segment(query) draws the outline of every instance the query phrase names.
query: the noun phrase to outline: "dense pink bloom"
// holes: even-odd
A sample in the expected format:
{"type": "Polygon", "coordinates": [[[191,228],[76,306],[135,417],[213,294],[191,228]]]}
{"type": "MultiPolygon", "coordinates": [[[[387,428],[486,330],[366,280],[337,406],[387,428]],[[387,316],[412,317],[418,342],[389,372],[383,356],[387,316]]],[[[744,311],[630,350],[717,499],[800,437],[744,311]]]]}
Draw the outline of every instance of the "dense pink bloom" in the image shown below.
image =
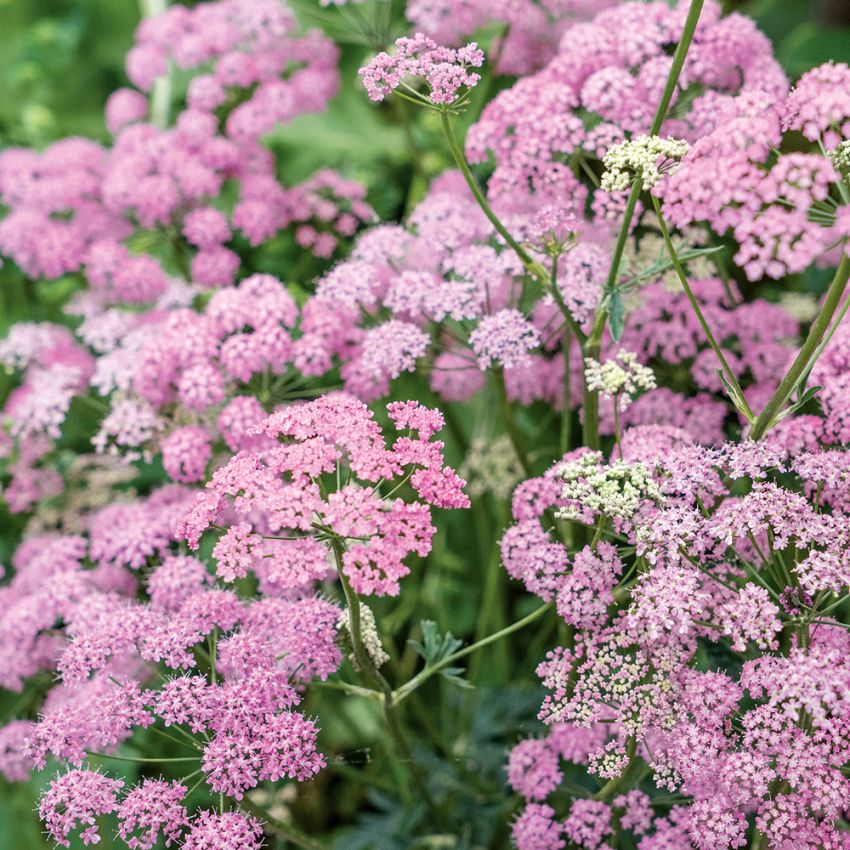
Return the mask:
{"type": "Polygon", "coordinates": [[[428,87],[428,99],[431,103],[449,105],[457,100],[461,91],[474,87],[480,79],[480,75],[468,69],[481,67],[484,61],[484,55],[474,42],[456,50],[441,46],[423,34],[417,33],[413,38],[398,38],[395,43],[396,51],[393,55],[381,52],[360,72],[369,97],[375,101],[383,100],[407,78],[422,78],[428,87]]]}
{"type": "Polygon", "coordinates": [[[331,394],[311,403],[286,407],[258,423],[252,433],[286,441],[267,453],[242,451],[215,473],[192,511],[181,521],[181,531],[195,548],[201,531],[221,514],[229,496],[236,516],[244,519],[233,524],[216,546],[219,573],[228,580],[244,575],[252,567],[272,582],[290,582],[272,565],[258,569],[262,560],[308,555],[304,577],[324,574],[324,565],[313,547],[304,548],[316,520],[337,535],[342,552],[342,567],[358,593],[396,595],[400,579],[410,571],[403,559],[410,554],[427,555],[435,528],[431,525],[429,505],[466,508],[470,503],[462,491],[465,482],[443,463],[441,442],[429,442],[435,427],[442,422],[435,413],[412,403],[390,409],[400,427],[411,422],[419,433],[418,439],[401,436],[389,450],[367,406],[349,396],[331,394]],[[383,499],[378,492],[353,481],[323,497],[314,479],[333,470],[345,463],[364,483],[396,478],[406,466],[412,469],[411,483],[423,502],[406,503],[402,498],[383,499]],[[275,538],[292,536],[302,541],[300,550],[275,547],[275,538]]]}
{"type": "Polygon", "coordinates": [[[528,803],[512,826],[512,838],[518,850],[562,850],[566,846],[562,837],[563,833],[563,824],[555,821],[555,810],[546,804],[528,803]]]}
{"type": "Polygon", "coordinates": [[[173,480],[183,483],[193,483],[204,479],[206,467],[212,453],[209,436],[203,429],[197,426],[186,426],[176,430],[161,442],[164,467],[173,480]]]}
{"type": "Polygon", "coordinates": [[[120,780],[114,780],[100,773],[87,770],[73,770],[57,777],[43,794],[39,803],[39,813],[52,839],[62,846],[70,847],[68,838],[72,831],[81,830],[80,837],[84,845],[97,844],[100,839],[97,823],[97,816],[117,810],[116,794],[125,783],[120,780]]]}
{"type": "Polygon", "coordinates": [[[262,828],[256,819],[236,811],[218,814],[208,810],[201,810],[191,821],[189,830],[182,845],[185,850],[229,850],[237,847],[241,850],[260,850],[264,845],[262,828]]]}
{"type": "Polygon", "coordinates": [[[165,840],[165,846],[170,847],[178,841],[190,819],[182,802],[188,788],[177,782],[167,782],[159,780],[145,779],[141,784],[131,789],[121,802],[117,811],[119,822],[119,835],[132,850],[151,850],[156,844],[161,833],[165,840]]]}

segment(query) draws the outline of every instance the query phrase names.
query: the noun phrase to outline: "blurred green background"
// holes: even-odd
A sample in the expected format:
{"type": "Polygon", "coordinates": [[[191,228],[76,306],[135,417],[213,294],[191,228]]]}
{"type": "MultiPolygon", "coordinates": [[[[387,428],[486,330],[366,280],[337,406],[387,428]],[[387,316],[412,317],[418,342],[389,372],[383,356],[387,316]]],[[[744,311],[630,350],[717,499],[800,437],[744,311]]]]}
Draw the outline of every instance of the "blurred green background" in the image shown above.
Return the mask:
{"type": "MultiPolygon", "coordinates": [[[[67,135],[84,135],[104,142],[108,139],[101,117],[109,92],[126,83],[122,64],[139,17],[139,6],[130,0],[0,0],[0,147],[19,145],[40,148],[67,135]]],[[[299,180],[320,164],[339,166],[344,158],[348,173],[377,188],[378,196],[371,198],[382,216],[398,215],[400,192],[392,170],[404,169],[404,144],[397,129],[382,125],[364,98],[354,93],[354,77],[360,56],[346,50],[343,92],[324,115],[304,117],[278,134],[274,143],[285,153],[289,179],[299,180]]],[[[792,79],[823,60],[850,61],[850,2],[843,0],[734,0],[723,5],[752,15],[774,43],[777,55],[792,79]]],[[[0,267],[0,335],[11,322],[27,319],[57,319],[68,290],[60,282],[32,284],[9,262],[0,267]]],[[[33,810],[39,787],[49,778],[44,775],[28,785],[10,786],[0,781],[0,849],[5,850],[42,850],[46,847],[33,810]]],[[[0,558],[6,561],[21,524],[0,510],[0,558]]],[[[17,696],[0,694],[0,723],[14,712],[17,696]]],[[[5,395],[7,376],[0,376],[0,399],[5,395]]],[[[111,842],[107,831],[102,846],[108,848],[111,842]]]]}

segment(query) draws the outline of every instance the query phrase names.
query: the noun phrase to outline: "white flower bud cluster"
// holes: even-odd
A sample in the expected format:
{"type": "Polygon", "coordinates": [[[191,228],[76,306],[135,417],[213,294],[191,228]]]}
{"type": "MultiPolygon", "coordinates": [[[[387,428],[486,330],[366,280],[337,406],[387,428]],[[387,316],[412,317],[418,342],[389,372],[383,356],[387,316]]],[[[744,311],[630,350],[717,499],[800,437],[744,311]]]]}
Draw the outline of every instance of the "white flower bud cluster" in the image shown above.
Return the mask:
{"type": "Polygon", "coordinates": [[[689,144],[683,140],[644,135],[611,147],[603,158],[605,169],[601,181],[601,188],[608,192],[627,192],[637,176],[642,178],[644,188],[650,189],[657,185],[661,177],[672,172],[689,149],[689,144]]]}
{"type": "Polygon", "coordinates": [[[473,498],[482,496],[490,491],[500,501],[508,499],[515,487],[523,477],[523,471],[516,453],[510,440],[505,434],[491,440],[484,437],[478,437],[473,440],[459,473],[467,482],[467,492],[473,498]]]}
{"type": "Polygon", "coordinates": [[[622,349],[617,352],[614,359],[601,363],[592,358],[587,358],[585,362],[585,382],[588,390],[595,391],[606,397],[617,399],[621,412],[630,404],[639,389],[648,390],[656,387],[655,376],[651,369],[639,363],[635,353],[622,349]]]}
{"type": "MultiPolygon", "coordinates": [[[[379,668],[389,660],[389,656],[384,650],[378,633],[376,621],[373,611],[361,601],[359,605],[360,615],[360,632],[363,645],[375,666],[379,668]]],[[[344,610],[341,614],[337,623],[337,628],[343,628],[350,635],[350,615],[348,610],[344,610]]],[[[350,659],[357,668],[356,659],[352,653],[350,659]]]]}
{"type": "Polygon", "coordinates": [[[832,162],[836,170],[843,175],[850,175],[850,140],[844,140],[833,150],[829,151],[827,155],[832,162]]]}
{"type": "MultiPolygon", "coordinates": [[[[606,466],[601,452],[587,452],[577,459],[561,466],[557,474],[564,484],[561,496],[566,501],[575,503],[596,513],[613,518],[628,520],[634,516],[644,501],[650,500],[660,505],[664,500],[662,493],[646,466],[641,463],[628,463],[620,459],[606,466]]],[[[555,515],[558,519],[577,520],[581,519],[581,512],[570,505],[560,508],[555,515]]]]}
{"type": "Polygon", "coordinates": [[[813,321],[821,309],[817,299],[813,294],[800,292],[786,291],[780,297],[780,305],[794,318],[801,322],[806,323],[813,321]]]}

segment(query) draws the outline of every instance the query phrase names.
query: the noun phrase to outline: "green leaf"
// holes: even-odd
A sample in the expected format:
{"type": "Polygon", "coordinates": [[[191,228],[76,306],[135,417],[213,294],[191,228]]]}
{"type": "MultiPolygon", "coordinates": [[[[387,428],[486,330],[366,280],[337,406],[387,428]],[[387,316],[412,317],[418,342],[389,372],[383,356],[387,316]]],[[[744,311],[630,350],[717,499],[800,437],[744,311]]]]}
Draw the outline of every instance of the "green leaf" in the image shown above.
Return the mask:
{"type": "Polygon", "coordinates": [[[747,413],[745,400],[740,393],[728,380],[722,369],[718,369],[717,373],[721,381],[735,408],[743,414],[748,421],[753,421],[747,413]]]}
{"type": "MultiPolygon", "coordinates": [[[[462,641],[454,637],[450,631],[440,636],[437,630],[437,624],[430,620],[423,620],[420,624],[423,634],[423,641],[409,640],[408,642],[420,656],[424,658],[428,666],[432,666],[458,650],[462,645],[462,641]]],[[[457,687],[470,689],[474,686],[464,678],[465,671],[462,667],[448,666],[438,671],[438,674],[457,687]]]]}
{"type": "Polygon", "coordinates": [[[769,427],[772,427],[785,418],[803,407],[814,398],[818,391],[822,390],[822,386],[816,386],[808,389],[803,393],[797,401],[785,409],[779,412],[772,420],[769,427]]]}
{"type": "Polygon", "coordinates": [[[409,640],[408,642],[413,648],[429,665],[433,665],[459,649],[462,645],[462,641],[454,637],[450,631],[440,636],[437,630],[437,624],[430,620],[423,620],[420,624],[423,635],[423,641],[409,640]]]}
{"type": "Polygon", "coordinates": [[[625,309],[620,292],[616,290],[611,293],[608,306],[610,331],[612,338],[615,342],[619,342],[623,336],[624,330],[624,325],[625,309]]]}

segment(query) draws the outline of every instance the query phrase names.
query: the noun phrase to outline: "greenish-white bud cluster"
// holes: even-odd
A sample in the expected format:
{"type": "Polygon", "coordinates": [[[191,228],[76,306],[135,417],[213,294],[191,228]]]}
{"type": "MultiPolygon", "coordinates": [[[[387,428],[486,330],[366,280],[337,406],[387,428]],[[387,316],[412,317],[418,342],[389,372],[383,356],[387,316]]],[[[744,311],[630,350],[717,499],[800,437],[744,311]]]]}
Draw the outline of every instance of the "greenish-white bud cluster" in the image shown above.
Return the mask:
{"type": "Polygon", "coordinates": [[[819,312],[820,306],[817,299],[813,294],[805,292],[787,291],[780,296],[780,304],[791,316],[801,322],[807,323],[813,321],[819,312]]]}
{"type": "Polygon", "coordinates": [[[657,185],[663,175],[673,172],[689,149],[689,144],[683,140],[644,135],[614,146],[604,155],[603,162],[605,169],[601,181],[601,188],[607,192],[627,192],[637,177],[642,178],[644,188],[650,189],[657,185]]]}
{"type": "Polygon", "coordinates": [[[621,349],[614,358],[603,363],[588,357],[585,361],[585,378],[587,389],[598,392],[604,396],[617,399],[620,410],[624,410],[631,402],[638,391],[656,388],[656,381],[653,371],[639,362],[635,353],[621,349]]]}
{"type": "Polygon", "coordinates": [[[512,443],[505,434],[493,439],[478,437],[473,440],[459,473],[467,482],[467,492],[472,497],[480,497],[490,491],[499,501],[509,499],[514,488],[524,476],[522,468],[512,443]]]}
{"type": "Polygon", "coordinates": [[[828,152],[828,156],[832,162],[836,170],[844,176],[850,175],[850,140],[844,140],[833,150],[828,152]]]}
{"type": "Polygon", "coordinates": [[[577,459],[562,465],[557,474],[564,484],[561,496],[565,501],[578,503],[578,507],[564,506],[555,513],[559,519],[581,520],[584,508],[611,518],[630,520],[647,499],[659,505],[664,501],[663,494],[647,468],[641,463],[629,463],[620,459],[607,466],[601,452],[587,452],[577,459]]]}
{"type": "MultiPolygon", "coordinates": [[[[390,659],[383,647],[377,628],[376,620],[373,612],[362,600],[359,605],[360,617],[360,636],[364,647],[375,667],[379,668],[390,659]]],[[[346,632],[350,632],[350,620],[349,613],[346,609],[341,614],[337,624],[338,628],[344,628],[346,632]]],[[[357,666],[356,658],[351,654],[350,659],[355,666],[357,666]]]]}

